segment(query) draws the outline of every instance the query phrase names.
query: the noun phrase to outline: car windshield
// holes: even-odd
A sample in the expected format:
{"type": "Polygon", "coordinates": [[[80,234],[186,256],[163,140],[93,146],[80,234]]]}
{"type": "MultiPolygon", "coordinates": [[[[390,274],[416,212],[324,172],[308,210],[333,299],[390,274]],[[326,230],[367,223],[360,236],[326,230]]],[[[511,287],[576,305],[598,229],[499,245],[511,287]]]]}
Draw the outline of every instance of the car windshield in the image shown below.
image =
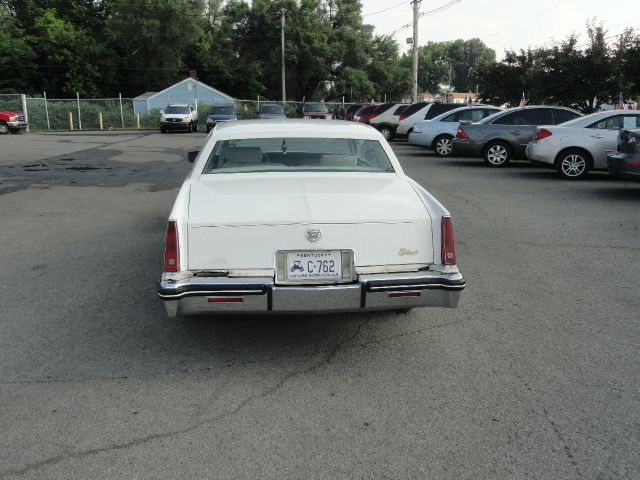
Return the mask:
{"type": "Polygon", "coordinates": [[[261,113],[266,114],[283,114],[284,112],[283,107],[279,105],[265,105],[261,107],[261,113]]]}
{"type": "Polygon", "coordinates": [[[233,106],[216,106],[211,108],[210,114],[213,115],[234,115],[236,114],[235,110],[233,106]]]}
{"type": "Polygon", "coordinates": [[[165,111],[166,114],[190,114],[189,107],[185,106],[168,106],[165,111]]]}
{"type": "Polygon", "coordinates": [[[394,172],[391,162],[379,140],[337,138],[272,137],[268,138],[225,140],[217,142],[202,173],[207,174],[261,172],[268,171],[284,172],[329,171],[362,172],[394,172]]]}
{"type": "Polygon", "coordinates": [[[327,106],[323,103],[306,103],[303,107],[303,112],[318,112],[327,113],[328,111],[327,106]]]}

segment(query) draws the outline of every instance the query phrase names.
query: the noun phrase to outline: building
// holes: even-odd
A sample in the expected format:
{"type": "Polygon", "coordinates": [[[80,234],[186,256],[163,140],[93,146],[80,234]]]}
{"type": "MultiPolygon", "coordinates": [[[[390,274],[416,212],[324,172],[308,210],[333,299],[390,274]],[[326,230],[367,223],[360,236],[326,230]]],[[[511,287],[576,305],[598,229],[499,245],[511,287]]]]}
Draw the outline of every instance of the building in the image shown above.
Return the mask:
{"type": "Polygon", "coordinates": [[[477,95],[472,92],[463,93],[465,92],[450,92],[446,94],[435,94],[428,92],[425,92],[418,94],[418,102],[432,102],[451,103],[455,103],[463,105],[468,102],[469,97],[471,97],[473,103],[477,103],[477,95]]]}
{"type": "Polygon", "coordinates": [[[142,116],[146,115],[149,111],[165,109],[169,104],[191,104],[195,106],[199,105],[228,104],[233,103],[235,99],[192,77],[189,77],[159,92],[147,92],[133,99],[134,113],[138,113],[142,116]]]}

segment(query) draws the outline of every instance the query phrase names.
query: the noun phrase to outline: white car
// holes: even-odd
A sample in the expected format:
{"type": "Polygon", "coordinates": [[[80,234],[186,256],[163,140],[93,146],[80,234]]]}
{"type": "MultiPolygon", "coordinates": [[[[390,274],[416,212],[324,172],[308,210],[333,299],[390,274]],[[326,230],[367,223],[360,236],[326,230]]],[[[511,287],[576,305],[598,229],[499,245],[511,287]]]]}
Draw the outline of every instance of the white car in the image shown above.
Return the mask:
{"type": "Polygon", "coordinates": [[[379,132],[367,126],[342,121],[316,122],[301,120],[264,120],[222,123],[211,132],[179,192],[168,221],[164,268],[157,290],[169,316],[224,313],[315,312],[382,310],[404,311],[416,307],[456,307],[466,282],[457,267],[451,218],[446,209],[418,184],[406,176],[393,152],[379,132]]]}
{"type": "Polygon", "coordinates": [[[619,131],[623,128],[640,128],[640,110],[615,110],[596,113],[575,119],[556,126],[539,126],[535,138],[527,146],[526,152],[527,158],[535,164],[557,169],[561,176],[568,179],[583,179],[590,170],[607,170],[607,154],[616,151],[619,131]]]}
{"type": "Polygon", "coordinates": [[[463,105],[454,103],[445,103],[433,102],[429,103],[425,102],[419,102],[411,105],[400,114],[399,123],[395,133],[399,136],[406,137],[411,133],[417,121],[432,119],[444,113],[460,108],[463,105]]]}
{"type": "Polygon", "coordinates": [[[161,133],[166,133],[167,131],[182,130],[193,132],[197,132],[198,120],[198,115],[196,110],[193,105],[179,104],[174,105],[169,105],[165,110],[161,110],[160,127],[161,133]]]}
{"type": "Polygon", "coordinates": [[[470,122],[474,123],[502,110],[497,107],[483,106],[476,106],[474,107],[462,107],[449,112],[446,112],[430,120],[424,120],[416,122],[412,132],[409,134],[408,143],[414,145],[421,146],[433,149],[437,156],[450,156],[453,149],[453,145],[452,141],[456,134],[460,122],[470,122]]]}

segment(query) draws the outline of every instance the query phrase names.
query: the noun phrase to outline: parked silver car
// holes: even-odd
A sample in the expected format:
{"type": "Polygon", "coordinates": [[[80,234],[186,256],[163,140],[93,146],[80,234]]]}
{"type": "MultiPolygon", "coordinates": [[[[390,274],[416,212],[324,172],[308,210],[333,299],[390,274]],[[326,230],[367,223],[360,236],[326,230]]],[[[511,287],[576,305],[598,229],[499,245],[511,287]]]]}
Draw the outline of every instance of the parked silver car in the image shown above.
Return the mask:
{"type": "Polygon", "coordinates": [[[458,127],[461,122],[471,123],[480,121],[485,118],[501,111],[501,108],[490,106],[475,106],[473,107],[462,107],[449,112],[446,112],[430,120],[423,120],[416,123],[408,139],[409,144],[426,147],[433,149],[437,156],[450,156],[452,152],[453,148],[452,142],[457,132],[458,127]]]}
{"type": "Polygon", "coordinates": [[[544,125],[557,125],[581,116],[579,112],[568,108],[556,106],[529,106],[509,109],[486,118],[480,122],[468,125],[460,125],[453,141],[453,156],[460,156],[483,157],[487,165],[493,167],[504,167],[513,159],[526,159],[525,152],[527,145],[536,134],[537,126],[544,125]]]}

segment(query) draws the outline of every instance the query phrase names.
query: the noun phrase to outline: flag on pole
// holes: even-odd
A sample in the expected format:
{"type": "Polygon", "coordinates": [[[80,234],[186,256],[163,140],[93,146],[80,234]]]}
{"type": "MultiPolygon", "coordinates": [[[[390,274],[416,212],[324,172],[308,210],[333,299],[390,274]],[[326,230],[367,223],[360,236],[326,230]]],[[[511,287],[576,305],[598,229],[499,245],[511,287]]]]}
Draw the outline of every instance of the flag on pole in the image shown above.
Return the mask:
{"type": "Polygon", "coordinates": [[[620,92],[619,101],[619,108],[620,110],[624,110],[625,108],[625,104],[623,94],[624,93],[620,92]]]}
{"type": "Polygon", "coordinates": [[[520,101],[519,106],[520,108],[524,108],[526,105],[527,101],[525,97],[525,93],[523,91],[522,97],[520,101]]]}

